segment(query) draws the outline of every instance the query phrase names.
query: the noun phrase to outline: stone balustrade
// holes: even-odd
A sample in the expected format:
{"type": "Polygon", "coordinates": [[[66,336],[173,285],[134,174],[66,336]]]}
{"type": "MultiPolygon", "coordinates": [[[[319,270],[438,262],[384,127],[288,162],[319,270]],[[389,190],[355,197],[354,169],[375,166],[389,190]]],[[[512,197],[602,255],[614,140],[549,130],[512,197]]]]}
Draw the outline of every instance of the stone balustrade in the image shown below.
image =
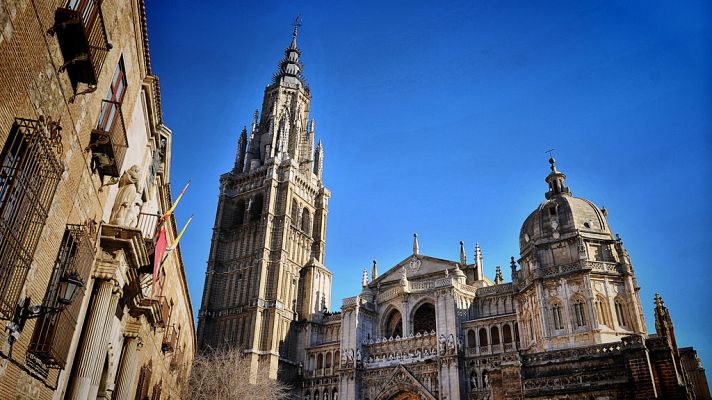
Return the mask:
{"type": "Polygon", "coordinates": [[[392,363],[397,364],[419,362],[437,357],[438,351],[438,342],[436,333],[434,331],[427,334],[418,334],[411,336],[402,338],[398,337],[394,338],[372,340],[363,344],[364,354],[363,363],[371,366],[388,365],[392,363]]]}

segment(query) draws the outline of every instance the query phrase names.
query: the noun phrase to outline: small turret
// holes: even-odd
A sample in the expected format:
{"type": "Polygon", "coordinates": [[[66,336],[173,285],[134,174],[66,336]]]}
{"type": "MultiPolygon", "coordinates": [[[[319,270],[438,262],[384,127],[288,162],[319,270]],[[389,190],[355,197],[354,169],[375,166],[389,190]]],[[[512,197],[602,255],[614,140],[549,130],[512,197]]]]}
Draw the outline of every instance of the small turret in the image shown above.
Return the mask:
{"type": "Polygon", "coordinates": [[[659,293],[655,293],[654,303],[655,301],[655,326],[657,335],[663,337],[667,337],[670,341],[673,348],[677,348],[674,332],[674,326],[668,309],[665,305],[663,300],[659,293]]]}
{"type": "Polygon", "coordinates": [[[378,274],[377,263],[375,259],[373,261],[372,274],[372,278],[371,276],[372,281],[376,280],[378,278],[378,274]]]}
{"type": "Polygon", "coordinates": [[[364,266],[362,277],[362,287],[367,287],[368,283],[368,273],[366,268],[364,266]]]}

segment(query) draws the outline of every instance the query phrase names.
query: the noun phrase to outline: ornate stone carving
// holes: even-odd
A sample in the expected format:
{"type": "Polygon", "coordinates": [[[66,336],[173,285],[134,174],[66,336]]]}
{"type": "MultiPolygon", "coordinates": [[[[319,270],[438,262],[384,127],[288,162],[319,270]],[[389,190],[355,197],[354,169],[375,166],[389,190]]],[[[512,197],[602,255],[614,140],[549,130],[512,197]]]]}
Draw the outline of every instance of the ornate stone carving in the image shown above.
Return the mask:
{"type": "Polygon", "coordinates": [[[139,195],[140,191],[139,186],[141,172],[138,166],[134,165],[122,175],[119,181],[119,187],[112,210],[110,220],[110,224],[114,225],[130,227],[135,227],[142,202],[139,195]]]}

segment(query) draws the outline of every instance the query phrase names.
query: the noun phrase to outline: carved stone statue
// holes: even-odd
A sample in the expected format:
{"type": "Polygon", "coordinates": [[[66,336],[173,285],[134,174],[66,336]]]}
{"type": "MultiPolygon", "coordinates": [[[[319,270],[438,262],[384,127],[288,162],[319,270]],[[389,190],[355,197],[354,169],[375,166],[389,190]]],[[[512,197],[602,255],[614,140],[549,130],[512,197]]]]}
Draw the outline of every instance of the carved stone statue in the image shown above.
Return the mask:
{"type": "Polygon", "coordinates": [[[360,362],[362,358],[362,354],[360,349],[357,349],[356,352],[356,361],[359,362],[360,362]]]}
{"type": "Polygon", "coordinates": [[[444,354],[446,351],[446,341],[447,341],[445,336],[441,334],[439,338],[438,339],[440,347],[440,351],[444,354]]]}
{"type": "Polygon", "coordinates": [[[140,170],[138,166],[134,165],[122,175],[119,181],[119,187],[112,210],[110,220],[110,224],[122,226],[133,227],[136,225],[141,203],[139,195],[140,170]]]}

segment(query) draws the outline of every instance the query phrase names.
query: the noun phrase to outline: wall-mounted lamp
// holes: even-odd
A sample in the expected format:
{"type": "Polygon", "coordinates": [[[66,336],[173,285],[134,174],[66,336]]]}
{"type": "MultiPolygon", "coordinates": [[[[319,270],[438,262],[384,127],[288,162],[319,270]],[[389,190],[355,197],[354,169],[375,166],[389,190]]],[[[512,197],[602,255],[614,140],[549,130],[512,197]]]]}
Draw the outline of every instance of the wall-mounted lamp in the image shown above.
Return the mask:
{"type": "Polygon", "coordinates": [[[8,339],[10,346],[10,352],[9,356],[11,357],[12,345],[19,337],[27,320],[50,314],[61,312],[65,307],[72,303],[80,289],[84,287],[84,283],[74,270],[63,275],[59,280],[57,290],[56,306],[30,305],[31,301],[31,297],[26,297],[19,302],[16,308],[15,313],[11,321],[6,328],[9,332],[8,339]]]}

